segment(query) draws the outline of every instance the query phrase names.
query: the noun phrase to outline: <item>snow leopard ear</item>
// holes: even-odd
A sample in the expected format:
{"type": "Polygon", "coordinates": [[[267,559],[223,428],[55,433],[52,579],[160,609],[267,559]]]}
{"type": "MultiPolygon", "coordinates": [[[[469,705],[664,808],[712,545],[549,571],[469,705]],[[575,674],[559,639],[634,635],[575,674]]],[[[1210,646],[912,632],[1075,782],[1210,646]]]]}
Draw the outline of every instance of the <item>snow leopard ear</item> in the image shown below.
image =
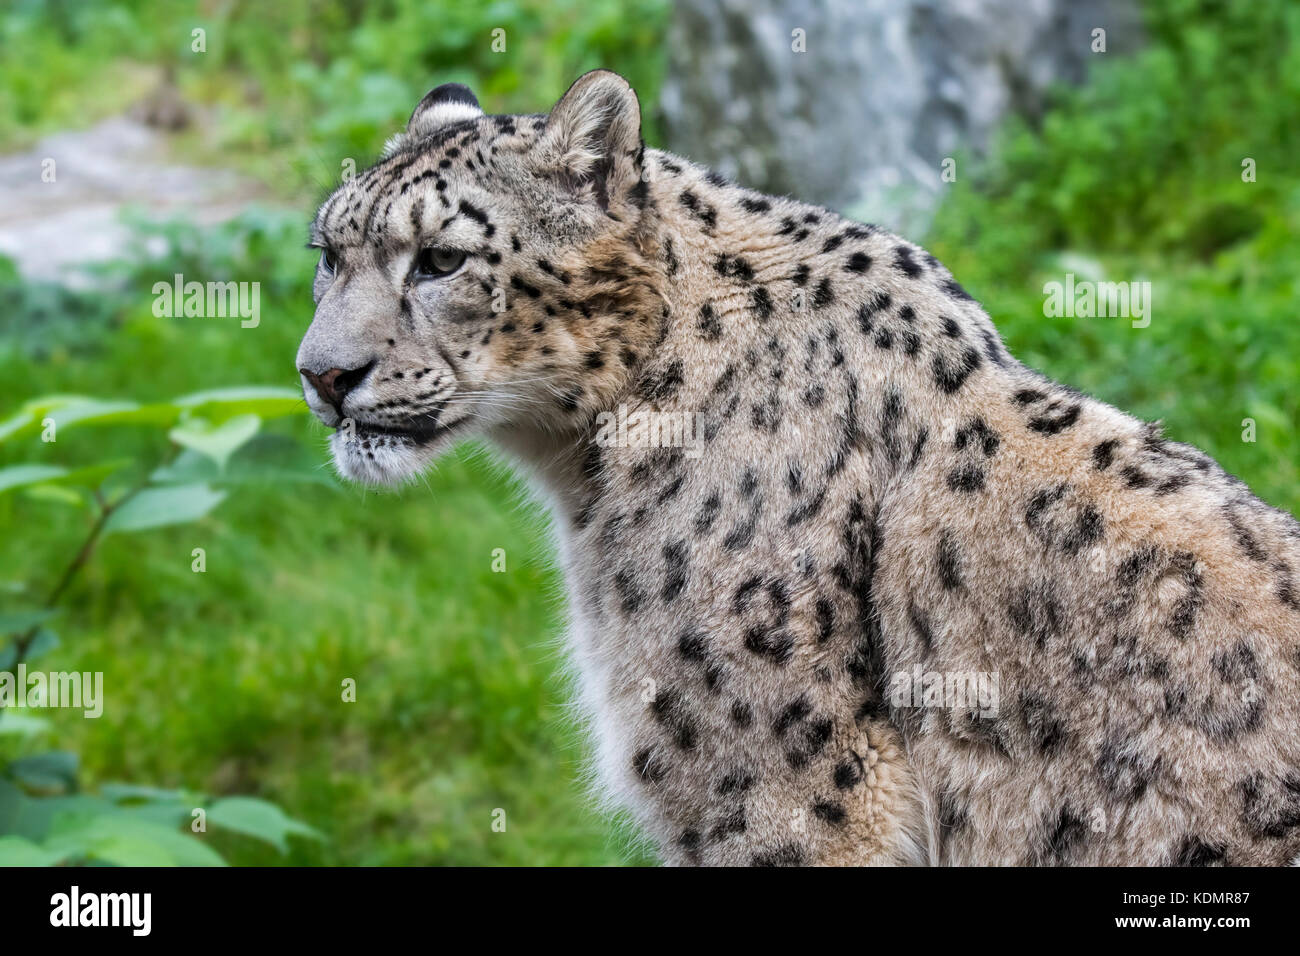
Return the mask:
{"type": "Polygon", "coordinates": [[[610,205],[644,194],[639,187],[642,166],[641,113],[636,94],[624,77],[607,70],[596,70],[579,77],[551,110],[539,146],[544,166],[559,177],[565,186],[580,194],[588,196],[608,212],[610,205]]]}
{"type": "Polygon", "coordinates": [[[386,145],[384,155],[388,156],[405,145],[422,139],[442,128],[480,117],[484,115],[475,96],[469,88],[461,84],[451,83],[438,86],[425,95],[412,113],[405,132],[391,138],[386,145]]]}

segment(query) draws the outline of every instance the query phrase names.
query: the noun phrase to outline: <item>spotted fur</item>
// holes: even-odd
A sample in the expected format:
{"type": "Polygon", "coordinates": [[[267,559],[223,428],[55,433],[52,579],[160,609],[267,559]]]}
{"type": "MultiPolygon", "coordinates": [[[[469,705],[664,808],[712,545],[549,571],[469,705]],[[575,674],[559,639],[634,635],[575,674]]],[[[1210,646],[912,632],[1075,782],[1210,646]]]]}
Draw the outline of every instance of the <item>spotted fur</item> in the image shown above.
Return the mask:
{"type": "Polygon", "coordinates": [[[316,275],[317,311],[297,363],[317,378],[336,368],[349,388],[331,403],[304,380],[308,402],[334,433],[334,458],[345,476],[376,485],[407,479],[460,438],[486,435],[527,471],[553,511],[572,615],[568,638],[604,795],[631,810],[669,863],[778,865],[924,862],[1018,864],[1278,864],[1300,852],[1300,528],[1195,449],[1163,439],[1159,429],[1040,376],[1011,357],[985,312],[932,255],[895,235],[790,199],[761,195],[641,142],[636,97],[621,77],[601,71],[582,77],[547,116],[483,116],[462,89],[430,93],[382,162],[340,187],[320,209],[312,233],[336,266],[316,275]],[[703,452],[601,445],[595,416],[618,409],[698,415],[703,452]],[[913,671],[995,674],[1001,701],[996,713],[898,702],[892,681],[913,671]],[[464,266],[436,281],[413,278],[412,261],[427,246],[464,251],[464,266]]]}

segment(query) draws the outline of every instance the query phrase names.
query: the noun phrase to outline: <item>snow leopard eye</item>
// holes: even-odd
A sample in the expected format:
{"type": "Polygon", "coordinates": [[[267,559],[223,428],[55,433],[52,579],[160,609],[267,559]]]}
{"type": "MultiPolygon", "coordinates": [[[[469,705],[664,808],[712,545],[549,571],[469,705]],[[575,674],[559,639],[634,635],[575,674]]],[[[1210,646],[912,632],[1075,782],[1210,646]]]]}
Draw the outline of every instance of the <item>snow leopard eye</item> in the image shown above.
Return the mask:
{"type": "Polygon", "coordinates": [[[428,279],[444,277],[458,270],[466,259],[466,254],[457,250],[431,247],[422,249],[416,257],[413,272],[416,279],[428,279]]]}
{"type": "Polygon", "coordinates": [[[331,250],[326,248],[321,250],[321,254],[320,265],[326,273],[331,275],[335,273],[337,268],[337,258],[331,250]]]}

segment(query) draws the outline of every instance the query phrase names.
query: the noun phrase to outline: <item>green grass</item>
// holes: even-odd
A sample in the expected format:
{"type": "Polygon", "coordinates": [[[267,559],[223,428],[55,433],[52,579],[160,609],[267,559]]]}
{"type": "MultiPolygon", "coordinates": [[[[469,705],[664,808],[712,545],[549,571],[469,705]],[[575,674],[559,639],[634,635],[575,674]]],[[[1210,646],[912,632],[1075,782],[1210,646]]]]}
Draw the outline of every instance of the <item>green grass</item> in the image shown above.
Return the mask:
{"type": "MultiPolygon", "coordinates": [[[[307,484],[242,489],[200,523],[105,540],[56,622],[64,643],[42,666],[105,671],[106,709],[98,722],[55,711],[53,743],[81,753],[85,785],[115,780],[264,796],[328,835],[326,843],[296,841],[288,858],[241,838],[212,837],[233,863],[573,864],[646,862],[647,858],[588,806],[577,777],[586,751],[566,713],[559,638],[562,609],[541,516],[483,456],[467,450],[443,463],[425,482],[395,495],[307,484]],[[190,571],[193,548],[206,549],[207,573],[190,571]],[[492,573],[492,549],[506,550],[507,572],[492,573]],[[341,700],[343,679],[356,680],[356,703],[341,700]],[[492,829],[496,809],[506,811],[505,833],[492,829]]],[[[1163,418],[1170,436],[1201,445],[1278,507],[1300,508],[1300,326],[1294,318],[1300,256],[1300,129],[1292,120],[1300,79],[1300,19],[1281,2],[1258,2],[1244,12],[1206,0],[1164,0],[1150,9],[1151,50],[1129,61],[1102,60],[1087,88],[1065,94],[1040,126],[1009,130],[993,163],[966,165],[938,217],[928,244],[986,306],[1021,360],[1148,419],[1163,418]],[[1126,319],[1046,319],[1042,284],[1065,273],[1062,251],[1094,258],[1112,280],[1151,279],[1157,295],[1150,328],[1134,330],[1126,319]],[[1240,159],[1258,160],[1258,182],[1241,183],[1240,159]],[[1240,440],[1245,417],[1257,420],[1257,443],[1240,440]]],[[[370,16],[361,3],[339,6],[347,23],[312,24],[297,3],[261,22],[246,5],[220,6],[238,36],[180,74],[181,87],[216,108],[223,159],[283,186],[321,157],[371,156],[425,87],[446,79],[469,79],[491,108],[541,109],[579,69],[604,63],[632,72],[647,104],[655,89],[665,6],[647,3],[640,17],[619,18],[614,7],[517,3],[459,12],[421,41],[428,6],[411,0],[370,16]],[[494,60],[477,38],[499,20],[515,35],[517,56],[494,60]]],[[[156,263],[136,259],[116,269],[121,291],[92,300],[19,283],[0,268],[0,421],[30,396],[65,391],[149,401],[227,384],[297,384],[291,358],[310,317],[311,254],[301,248],[310,194],[289,217],[257,211],[216,232],[168,228],[169,252],[156,263]],[[173,273],[262,281],[262,323],[152,317],[149,286],[173,273]]],[[[6,23],[24,42],[0,67],[0,144],[12,147],[61,124],[89,121],[122,105],[107,77],[135,74],[139,63],[183,59],[192,6],[88,5],[55,31],[60,5],[26,4],[6,23]],[[96,50],[108,57],[101,73],[76,71],[96,50]]],[[[84,533],[84,515],[53,502],[0,496],[0,595],[15,602],[47,588],[84,533]]],[[[166,451],[160,436],[124,429],[70,431],[53,446],[0,447],[0,467],[22,459],[72,463],[166,451]]],[[[302,416],[273,426],[324,464],[323,430],[302,416]]],[[[0,757],[18,746],[0,737],[0,757]]]]}

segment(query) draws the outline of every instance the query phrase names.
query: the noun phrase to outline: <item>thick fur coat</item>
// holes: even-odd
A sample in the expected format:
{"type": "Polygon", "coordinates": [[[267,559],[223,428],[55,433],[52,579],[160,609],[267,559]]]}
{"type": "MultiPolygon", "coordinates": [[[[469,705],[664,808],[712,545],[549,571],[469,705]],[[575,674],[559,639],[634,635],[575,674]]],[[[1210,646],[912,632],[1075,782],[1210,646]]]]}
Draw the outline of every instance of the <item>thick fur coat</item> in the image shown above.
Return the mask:
{"type": "Polygon", "coordinates": [[[1158,428],[1046,379],[1011,357],[986,314],[939,262],[916,245],[814,206],[752,192],[641,142],[637,97],[618,75],[600,71],[582,77],[547,116],[484,116],[463,86],[433,90],[379,164],[342,186],[320,209],[312,235],[325,252],[316,280],[317,313],[297,358],[309,404],[335,431],[332,450],[343,474],[371,484],[405,480],[462,437],[486,435],[525,468],[553,510],[571,611],[570,643],[604,792],[632,812],[669,862],[721,864],[1283,864],[1300,853],[1300,527],[1195,449],[1163,439],[1158,428]],[[690,424],[689,442],[649,447],[600,427],[613,414],[690,424]]]}

